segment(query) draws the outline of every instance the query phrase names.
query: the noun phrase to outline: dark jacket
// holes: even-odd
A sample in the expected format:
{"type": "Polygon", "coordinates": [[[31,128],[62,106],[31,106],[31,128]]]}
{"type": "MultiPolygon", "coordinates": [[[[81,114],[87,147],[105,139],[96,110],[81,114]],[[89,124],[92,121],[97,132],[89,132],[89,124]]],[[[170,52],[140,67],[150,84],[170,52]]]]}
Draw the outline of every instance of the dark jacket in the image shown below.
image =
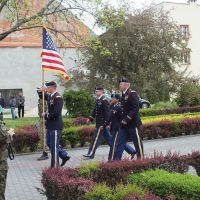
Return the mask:
{"type": "MultiPolygon", "coordinates": [[[[62,112],[63,104],[63,100],[62,96],[58,93],[57,92],[52,96],[49,94],[45,94],[45,99],[47,103],[47,113],[45,117],[46,121],[46,129],[53,130],[62,130],[63,128],[62,112]]],[[[42,93],[38,93],[40,98],[42,99],[42,93]]]]}
{"type": "Polygon", "coordinates": [[[90,119],[92,122],[95,118],[96,122],[96,128],[99,128],[100,126],[104,126],[104,128],[105,128],[108,122],[110,113],[109,103],[108,102],[103,95],[101,98],[96,100],[96,104],[94,109],[90,117],[90,119]]]}
{"type": "Polygon", "coordinates": [[[123,119],[126,123],[127,121],[127,125],[122,125],[122,127],[138,127],[142,125],[142,124],[139,113],[139,98],[136,92],[131,90],[132,89],[128,89],[125,94],[123,92],[122,95],[121,103],[122,105],[122,121],[123,119]]]}
{"type": "Polygon", "coordinates": [[[110,125],[110,130],[111,132],[115,132],[118,131],[121,126],[122,116],[122,109],[121,104],[120,102],[116,104],[111,106],[110,113],[110,117],[109,121],[110,125]]]}
{"type": "Polygon", "coordinates": [[[15,97],[11,97],[9,101],[9,106],[12,107],[16,107],[16,98],[15,97]]]}
{"type": "Polygon", "coordinates": [[[17,96],[17,106],[24,106],[25,102],[25,97],[23,96],[17,96]]]}
{"type": "Polygon", "coordinates": [[[0,98],[0,104],[2,107],[3,109],[5,105],[4,100],[1,96],[0,98]]]}

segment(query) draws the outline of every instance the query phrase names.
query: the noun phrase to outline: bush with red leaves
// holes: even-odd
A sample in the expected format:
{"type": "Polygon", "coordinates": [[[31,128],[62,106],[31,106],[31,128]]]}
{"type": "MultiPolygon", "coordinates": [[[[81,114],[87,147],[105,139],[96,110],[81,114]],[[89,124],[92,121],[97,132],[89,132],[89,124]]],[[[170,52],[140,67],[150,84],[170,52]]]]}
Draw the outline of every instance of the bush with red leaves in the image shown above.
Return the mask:
{"type": "Polygon", "coordinates": [[[141,134],[142,132],[142,137],[148,139],[165,138],[175,136],[177,135],[179,131],[177,131],[177,129],[176,122],[171,121],[167,120],[162,120],[164,121],[157,122],[146,124],[145,123],[142,127],[141,134]]]}
{"type": "Polygon", "coordinates": [[[142,125],[141,133],[144,140],[145,139],[150,139],[165,138],[178,136],[185,135],[195,134],[199,134],[200,130],[200,118],[198,117],[196,118],[186,118],[184,119],[180,122],[175,122],[167,120],[165,120],[158,122],[150,123],[142,125]]]}
{"type": "Polygon", "coordinates": [[[200,118],[198,117],[196,118],[186,118],[181,122],[181,126],[182,132],[186,134],[187,135],[191,134],[195,134],[199,133],[200,129],[200,118]]]}
{"type": "Polygon", "coordinates": [[[189,160],[189,165],[193,166],[196,170],[198,176],[200,176],[200,151],[193,151],[191,155],[190,153],[188,156],[189,160]]]}
{"type": "Polygon", "coordinates": [[[127,182],[127,176],[131,173],[139,173],[146,170],[151,169],[155,169],[157,168],[166,170],[170,172],[172,172],[185,173],[188,169],[188,156],[183,156],[175,153],[173,154],[169,153],[165,156],[155,154],[152,158],[147,158],[143,160],[132,161],[128,160],[116,161],[101,163],[98,170],[91,174],[91,178],[96,182],[101,183],[105,182],[108,186],[115,187],[117,183],[122,183],[126,184],[127,182]]]}
{"type": "Polygon", "coordinates": [[[78,176],[78,171],[77,169],[67,168],[66,169],[60,168],[49,168],[42,171],[42,184],[45,189],[45,193],[48,199],[49,200],[84,200],[84,194],[90,190],[95,184],[93,180],[83,178],[78,176]]]}
{"type": "Polygon", "coordinates": [[[13,137],[13,146],[17,152],[20,152],[24,150],[27,151],[29,149],[31,151],[35,151],[37,148],[39,140],[40,140],[38,135],[38,131],[36,127],[37,126],[31,125],[33,126],[28,126],[18,127],[15,131],[15,135],[13,137]]]}
{"type": "Polygon", "coordinates": [[[79,125],[77,126],[81,125],[85,125],[90,124],[88,122],[88,118],[82,117],[78,117],[74,119],[73,122],[74,125],[79,125]]]}
{"type": "Polygon", "coordinates": [[[95,127],[91,126],[87,126],[80,128],[79,131],[79,133],[81,146],[84,146],[86,142],[91,142],[92,136],[95,132],[95,127]]]}

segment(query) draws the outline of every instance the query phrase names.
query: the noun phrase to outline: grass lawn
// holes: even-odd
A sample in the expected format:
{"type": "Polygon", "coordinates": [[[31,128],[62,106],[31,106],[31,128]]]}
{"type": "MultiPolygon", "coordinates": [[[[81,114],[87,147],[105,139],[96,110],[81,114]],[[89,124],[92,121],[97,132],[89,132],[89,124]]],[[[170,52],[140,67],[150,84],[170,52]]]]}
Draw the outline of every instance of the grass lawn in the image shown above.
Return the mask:
{"type": "Polygon", "coordinates": [[[17,118],[16,120],[8,119],[4,119],[5,122],[7,127],[11,128],[15,128],[20,126],[33,125],[37,123],[39,119],[38,117],[27,117],[23,118],[17,118]]]}
{"type": "MultiPolygon", "coordinates": [[[[26,117],[22,118],[18,118],[15,120],[5,118],[4,121],[5,122],[7,127],[12,128],[21,127],[19,126],[33,125],[37,124],[39,120],[39,117],[26,117]]],[[[69,119],[73,119],[71,118],[69,118],[63,117],[64,123],[69,119]]]]}
{"type": "MultiPolygon", "coordinates": [[[[142,120],[143,124],[151,123],[156,122],[162,121],[164,120],[177,121],[175,122],[181,121],[185,118],[193,118],[200,117],[200,113],[199,112],[197,113],[192,113],[174,114],[164,115],[154,116],[142,117],[142,120]]],[[[20,126],[33,125],[37,123],[39,119],[38,117],[26,117],[24,118],[18,118],[15,120],[9,119],[5,119],[6,126],[11,128],[15,128],[20,126]]],[[[64,117],[63,116],[64,123],[65,123],[72,120],[72,118],[64,117]]]]}

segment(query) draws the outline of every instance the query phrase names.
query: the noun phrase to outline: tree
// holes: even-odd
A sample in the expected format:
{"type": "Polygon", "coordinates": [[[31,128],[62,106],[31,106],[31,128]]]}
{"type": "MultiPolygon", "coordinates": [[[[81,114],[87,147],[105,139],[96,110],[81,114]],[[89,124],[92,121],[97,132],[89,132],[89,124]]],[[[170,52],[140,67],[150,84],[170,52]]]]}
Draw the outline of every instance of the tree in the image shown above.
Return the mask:
{"type": "Polygon", "coordinates": [[[1,29],[0,34],[0,41],[4,39],[12,33],[19,31],[23,31],[29,29],[37,29],[45,26],[54,34],[62,40],[62,42],[60,40],[60,44],[66,39],[73,43],[80,42],[81,32],[79,31],[80,21],[78,21],[78,17],[81,17],[82,14],[86,12],[92,15],[95,14],[90,10],[94,10],[98,5],[99,0],[82,0],[80,4],[78,0],[70,0],[72,1],[64,0],[31,0],[33,1],[25,0],[0,0],[0,15],[4,17],[7,21],[6,29],[1,29]],[[61,24],[57,25],[58,20],[61,24]]]}
{"type": "Polygon", "coordinates": [[[179,27],[169,18],[168,13],[156,10],[151,7],[138,11],[134,10],[134,14],[121,10],[123,9],[118,10],[107,8],[104,11],[99,17],[99,25],[106,28],[106,32],[98,38],[94,37],[89,40],[88,43],[87,49],[84,53],[85,57],[85,64],[88,68],[89,72],[87,76],[90,84],[100,83],[110,90],[118,88],[118,81],[120,77],[125,76],[131,81],[133,88],[135,88],[142,97],[147,98],[152,102],[169,100],[171,93],[175,92],[180,83],[184,80],[183,76],[184,70],[180,73],[178,67],[182,50],[187,47],[187,41],[183,41],[181,36],[179,27]]]}
{"type": "Polygon", "coordinates": [[[182,85],[181,86],[177,94],[177,98],[175,99],[178,105],[181,106],[192,106],[199,105],[200,103],[200,84],[199,86],[198,81],[193,80],[189,80],[182,85]]]}

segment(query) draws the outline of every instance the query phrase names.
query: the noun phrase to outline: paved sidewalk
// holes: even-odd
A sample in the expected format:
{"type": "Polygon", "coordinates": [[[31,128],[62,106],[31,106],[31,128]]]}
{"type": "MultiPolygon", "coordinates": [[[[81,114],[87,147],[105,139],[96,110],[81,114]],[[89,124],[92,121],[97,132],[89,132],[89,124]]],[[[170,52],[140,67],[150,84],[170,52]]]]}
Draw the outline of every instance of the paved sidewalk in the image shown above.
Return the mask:
{"type": "MultiPolygon", "coordinates": [[[[30,155],[26,155],[16,156],[14,161],[9,161],[9,169],[7,181],[6,194],[6,200],[46,200],[46,197],[40,194],[35,188],[42,188],[40,181],[41,181],[41,175],[42,169],[49,166],[51,160],[41,161],[36,161],[40,154],[32,154],[30,155]]],[[[200,135],[195,135],[193,136],[186,136],[175,138],[171,138],[167,139],[146,141],[144,142],[145,152],[146,155],[151,155],[154,151],[166,153],[168,151],[176,152],[180,152],[181,154],[185,154],[190,153],[194,150],[200,150],[200,135]]],[[[68,151],[71,157],[70,162],[67,162],[66,167],[72,167],[79,166],[81,162],[85,162],[87,161],[82,161],[81,156],[87,152],[87,148],[80,149],[76,149],[68,151]]],[[[96,155],[95,160],[107,160],[107,156],[109,148],[106,146],[101,146],[97,151],[96,155]]],[[[128,156],[127,154],[123,156],[128,156]]]]}

